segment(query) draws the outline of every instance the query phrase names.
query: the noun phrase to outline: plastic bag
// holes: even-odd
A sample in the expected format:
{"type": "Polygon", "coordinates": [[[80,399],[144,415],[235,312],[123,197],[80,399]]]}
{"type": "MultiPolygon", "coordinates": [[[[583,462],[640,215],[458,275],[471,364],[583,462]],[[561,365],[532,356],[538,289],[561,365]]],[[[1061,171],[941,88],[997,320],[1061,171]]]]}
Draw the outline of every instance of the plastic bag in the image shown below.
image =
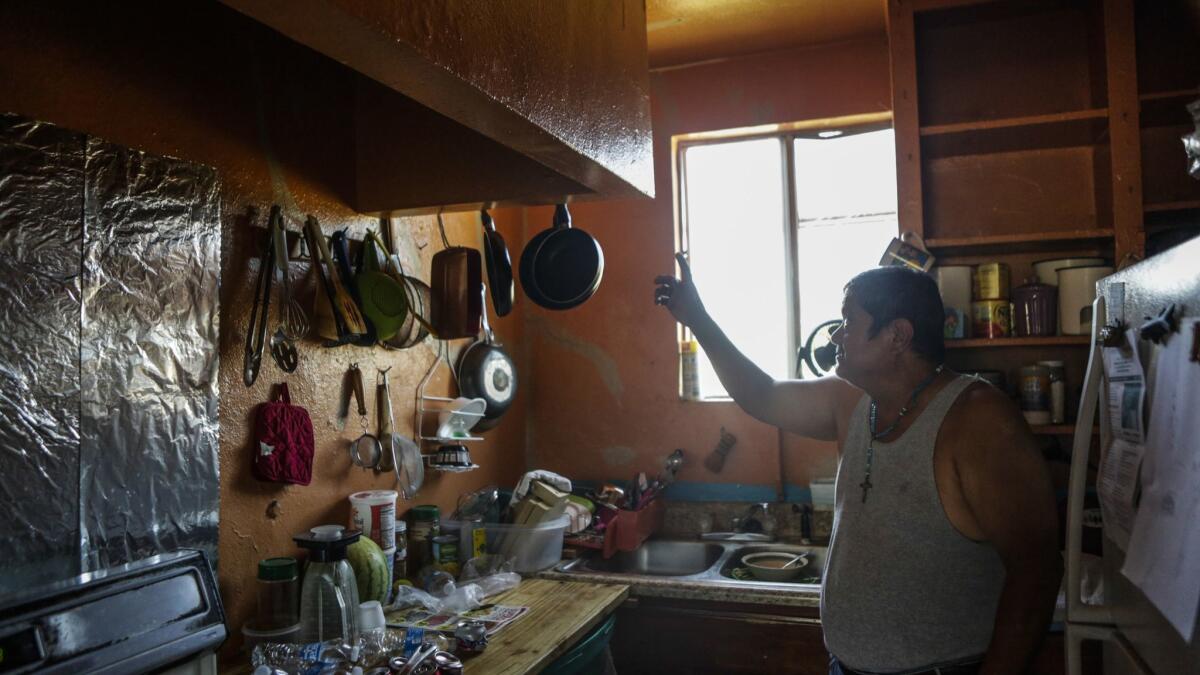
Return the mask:
{"type": "Polygon", "coordinates": [[[461,613],[480,607],[486,597],[517,587],[521,580],[521,576],[511,571],[479,578],[459,586],[452,580],[442,587],[443,595],[439,597],[425,591],[409,586],[400,586],[389,609],[393,610],[419,605],[434,613],[461,613]]]}

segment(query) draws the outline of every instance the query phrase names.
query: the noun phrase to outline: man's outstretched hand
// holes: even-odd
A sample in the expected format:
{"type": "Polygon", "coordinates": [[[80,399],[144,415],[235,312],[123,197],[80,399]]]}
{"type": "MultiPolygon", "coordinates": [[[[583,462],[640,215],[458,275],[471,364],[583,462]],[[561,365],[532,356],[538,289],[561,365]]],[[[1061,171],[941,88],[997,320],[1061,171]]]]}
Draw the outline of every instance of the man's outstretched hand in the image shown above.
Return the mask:
{"type": "Polygon", "coordinates": [[[675,257],[680,267],[682,278],[677,278],[672,275],[661,275],[655,278],[655,304],[665,306],[677,321],[688,327],[693,327],[695,322],[706,315],[705,310],[694,285],[690,266],[682,253],[676,253],[675,257]]]}

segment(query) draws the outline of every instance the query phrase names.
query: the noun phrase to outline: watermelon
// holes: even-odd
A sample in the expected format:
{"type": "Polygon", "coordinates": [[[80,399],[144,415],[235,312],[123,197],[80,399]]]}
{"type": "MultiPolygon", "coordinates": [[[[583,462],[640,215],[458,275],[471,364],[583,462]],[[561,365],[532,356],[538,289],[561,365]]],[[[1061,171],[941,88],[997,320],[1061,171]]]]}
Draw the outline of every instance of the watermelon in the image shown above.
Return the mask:
{"type": "Polygon", "coordinates": [[[387,557],[379,545],[369,538],[364,536],[347,548],[347,558],[354,573],[360,602],[375,600],[386,605],[390,589],[390,572],[387,557]]]}

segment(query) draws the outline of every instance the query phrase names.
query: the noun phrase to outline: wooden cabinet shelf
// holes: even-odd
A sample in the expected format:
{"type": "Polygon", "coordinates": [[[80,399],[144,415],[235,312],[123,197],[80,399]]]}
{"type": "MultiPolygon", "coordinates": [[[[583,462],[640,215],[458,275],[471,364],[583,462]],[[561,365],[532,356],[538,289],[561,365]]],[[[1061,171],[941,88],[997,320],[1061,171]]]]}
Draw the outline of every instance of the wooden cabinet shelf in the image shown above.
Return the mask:
{"type": "Polygon", "coordinates": [[[945,341],[946,349],[995,348],[1080,346],[1085,347],[1090,344],[1090,335],[1066,335],[1064,336],[1029,337],[995,338],[977,338],[950,340],[945,341]]]}
{"type": "Polygon", "coordinates": [[[938,256],[953,256],[1002,252],[1057,252],[1089,248],[1100,248],[1110,243],[1113,236],[1113,230],[1109,228],[1066,230],[1059,231],[1051,230],[1029,233],[991,235],[967,237],[939,237],[926,240],[926,246],[938,256]]]}
{"type": "Polygon", "coordinates": [[[1200,99],[1200,88],[1190,88],[1175,90],[1140,93],[1138,97],[1140,112],[1140,124],[1141,128],[1164,126],[1180,126],[1189,127],[1193,124],[1191,117],[1187,111],[1186,106],[1193,101],[1200,99]]]}
{"type": "Polygon", "coordinates": [[[1105,143],[1107,137],[1108,111],[1106,107],[1067,112],[924,126],[919,129],[924,154],[931,158],[1028,150],[1088,146],[1105,143]]]}
{"type": "MultiPolygon", "coordinates": [[[[1054,424],[1050,425],[1032,425],[1033,434],[1040,435],[1067,436],[1073,436],[1075,432],[1075,425],[1071,424],[1054,424]]],[[[1099,427],[1093,427],[1092,432],[1093,435],[1099,435],[1099,427]]]]}
{"type": "Polygon", "coordinates": [[[1166,202],[1148,203],[1143,206],[1143,211],[1149,213],[1180,211],[1200,209],[1200,199],[1195,200],[1190,200],[1171,202],[1166,202]]]}

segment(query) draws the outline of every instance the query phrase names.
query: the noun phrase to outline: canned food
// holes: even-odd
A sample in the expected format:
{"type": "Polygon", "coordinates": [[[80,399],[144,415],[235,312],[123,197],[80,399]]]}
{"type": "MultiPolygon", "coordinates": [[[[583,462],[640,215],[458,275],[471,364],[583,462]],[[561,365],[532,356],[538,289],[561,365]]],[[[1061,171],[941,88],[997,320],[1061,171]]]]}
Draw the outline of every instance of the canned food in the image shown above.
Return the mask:
{"type": "Polygon", "coordinates": [[[1051,370],[1043,365],[1024,366],[1020,370],[1021,384],[1020,388],[1021,406],[1024,416],[1029,424],[1049,424],[1051,420],[1051,370]]]}
{"type": "Polygon", "coordinates": [[[989,263],[979,265],[975,267],[973,278],[973,296],[976,301],[989,300],[1005,300],[1009,299],[1010,277],[1010,267],[1004,263],[989,263]]]}
{"type": "Polygon", "coordinates": [[[998,338],[1011,336],[1011,312],[1010,303],[1006,300],[984,300],[972,302],[973,317],[972,328],[973,335],[978,338],[998,338]]]}
{"type": "Polygon", "coordinates": [[[475,620],[467,620],[461,622],[457,625],[454,633],[457,643],[456,648],[459,654],[469,654],[483,652],[488,643],[486,631],[486,626],[483,622],[475,620]]]}
{"type": "Polygon", "coordinates": [[[433,541],[437,552],[437,563],[443,570],[457,577],[460,568],[458,550],[459,552],[459,535],[455,533],[441,535],[434,537],[433,541]]]}
{"type": "Polygon", "coordinates": [[[463,665],[461,660],[453,654],[445,651],[437,651],[434,656],[434,662],[437,667],[439,675],[462,675],[463,671],[463,665]]]}

